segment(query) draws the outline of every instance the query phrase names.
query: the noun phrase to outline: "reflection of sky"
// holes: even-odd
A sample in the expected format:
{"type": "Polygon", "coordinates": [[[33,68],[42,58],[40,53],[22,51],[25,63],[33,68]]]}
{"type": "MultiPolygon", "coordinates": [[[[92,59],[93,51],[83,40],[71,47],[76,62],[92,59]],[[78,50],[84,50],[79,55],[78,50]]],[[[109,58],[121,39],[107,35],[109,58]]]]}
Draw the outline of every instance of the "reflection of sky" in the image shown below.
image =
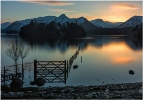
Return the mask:
{"type": "Polygon", "coordinates": [[[85,82],[86,85],[91,84],[101,84],[102,82],[109,83],[113,83],[120,82],[118,83],[127,82],[137,82],[141,81],[142,71],[142,63],[141,59],[142,55],[142,51],[136,52],[135,52],[131,49],[123,42],[116,44],[116,41],[115,43],[111,43],[107,45],[104,45],[102,48],[98,49],[94,46],[90,45],[89,44],[86,50],[82,52],[81,50],[80,53],[77,59],[74,63],[79,65],[79,68],[76,70],[72,69],[70,76],[72,77],[72,81],[69,82],[69,84],[73,81],[76,83],[77,80],[79,83],[78,85],[82,84],[82,82],[85,82]],[[135,73],[136,74],[132,76],[128,74],[129,70],[133,70],[135,73]],[[80,56],[82,56],[83,61],[81,64],[80,61],[80,56]],[[77,76],[73,78],[72,76],[77,76]],[[96,81],[99,79],[101,81],[96,81]]]}
{"type": "Polygon", "coordinates": [[[93,55],[90,57],[94,56],[93,57],[99,58],[101,57],[103,59],[107,59],[102,61],[107,61],[108,63],[119,64],[131,64],[135,62],[138,62],[141,58],[140,59],[142,51],[136,52],[129,48],[126,44],[127,43],[121,42],[117,42],[119,43],[113,42],[111,43],[110,43],[106,45],[105,45],[100,49],[96,49],[96,47],[92,46],[88,46],[88,49],[85,50],[89,52],[86,53],[93,55]],[[98,54],[93,54],[96,53],[98,54]]]}
{"type": "MultiPolygon", "coordinates": [[[[129,48],[127,44],[123,41],[119,42],[113,41],[106,44],[99,48],[92,44],[87,45],[87,47],[79,52],[79,54],[75,60],[74,59],[73,65],[77,65],[80,66],[76,69],[71,68],[68,79],[67,80],[67,84],[65,85],[95,85],[102,84],[102,82],[105,82],[105,84],[110,83],[115,83],[120,82],[118,83],[129,82],[139,82],[141,81],[142,69],[142,50],[138,51],[134,51],[133,49],[129,48]],[[129,75],[129,70],[133,70],[135,73],[135,75],[129,75]],[[81,60],[81,55],[82,57],[82,63],[81,60]],[[99,81],[96,80],[100,79],[99,80],[99,81]]],[[[30,62],[34,60],[34,59],[41,60],[69,60],[69,59],[75,52],[78,48],[77,48],[73,46],[68,47],[65,52],[61,52],[58,48],[51,49],[53,48],[48,47],[48,45],[43,45],[45,46],[37,46],[33,49],[28,57],[24,59],[24,62],[30,62]]],[[[11,38],[3,38],[2,36],[2,46],[1,44],[2,50],[1,57],[2,55],[1,63],[2,61],[2,66],[11,65],[14,63],[5,53],[6,48],[8,48],[8,43],[11,38]]],[[[60,84],[48,84],[46,85],[50,85],[55,86],[60,84]]],[[[61,84],[62,87],[65,84],[61,84]]],[[[21,62],[19,59],[19,63],[21,62]]]]}

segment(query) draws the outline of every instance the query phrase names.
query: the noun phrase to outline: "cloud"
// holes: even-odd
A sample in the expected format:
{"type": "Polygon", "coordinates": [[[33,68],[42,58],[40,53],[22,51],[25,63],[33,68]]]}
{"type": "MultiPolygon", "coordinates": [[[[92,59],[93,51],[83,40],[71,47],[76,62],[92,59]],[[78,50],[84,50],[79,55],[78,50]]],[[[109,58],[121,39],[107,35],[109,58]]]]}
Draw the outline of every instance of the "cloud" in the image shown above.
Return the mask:
{"type": "Polygon", "coordinates": [[[33,3],[38,4],[44,5],[55,6],[66,6],[73,5],[75,4],[71,2],[61,1],[34,1],[24,0],[23,2],[33,3]]]}
{"type": "Polygon", "coordinates": [[[119,4],[115,4],[111,6],[112,9],[115,10],[113,9],[126,10],[136,10],[140,8],[138,6],[134,4],[125,3],[121,3],[119,4]]]}
{"type": "Polygon", "coordinates": [[[62,13],[68,13],[77,12],[75,11],[62,9],[49,9],[49,11],[62,13]]]}

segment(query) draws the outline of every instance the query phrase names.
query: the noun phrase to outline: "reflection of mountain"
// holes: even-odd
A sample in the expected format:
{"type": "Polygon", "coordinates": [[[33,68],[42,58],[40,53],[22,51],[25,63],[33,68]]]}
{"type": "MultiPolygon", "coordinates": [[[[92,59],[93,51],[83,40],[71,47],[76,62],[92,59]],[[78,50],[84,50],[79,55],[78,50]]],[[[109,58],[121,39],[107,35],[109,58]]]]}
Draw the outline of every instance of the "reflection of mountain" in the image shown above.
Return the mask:
{"type": "Polygon", "coordinates": [[[71,47],[78,47],[76,48],[80,47],[81,49],[85,49],[87,46],[88,45],[87,42],[80,40],[63,40],[65,39],[60,40],[56,41],[57,40],[44,41],[38,42],[40,41],[35,42],[31,41],[28,41],[28,43],[34,51],[35,47],[40,48],[51,50],[57,49],[61,51],[63,54],[69,47],[73,46],[71,47]]]}
{"type": "Polygon", "coordinates": [[[51,50],[54,49],[58,49],[62,52],[64,53],[69,47],[73,47],[77,48],[80,47],[82,51],[83,50],[86,49],[88,45],[92,45],[96,47],[97,48],[102,48],[103,46],[113,42],[125,42],[131,49],[135,51],[137,50],[141,50],[142,48],[142,40],[137,38],[131,37],[119,36],[121,37],[117,36],[107,36],[109,37],[105,36],[107,37],[103,36],[105,37],[101,36],[98,36],[94,37],[85,39],[87,38],[71,39],[72,40],[67,39],[69,40],[65,39],[59,39],[58,41],[56,40],[41,41],[39,42],[40,41],[35,42],[29,41],[30,45],[34,47],[34,45],[36,46],[40,46],[40,48],[51,49],[51,50]]]}
{"type": "Polygon", "coordinates": [[[91,40],[88,40],[87,43],[91,45],[98,47],[96,48],[101,48],[105,45],[113,42],[124,42],[133,50],[141,50],[142,48],[142,40],[138,38],[128,37],[119,37],[115,36],[109,37],[99,37],[101,36],[97,37],[91,40]]]}
{"type": "Polygon", "coordinates": [[[140,38],[132,38],[127,41],[126,42],[129,47],[134,50],[142,50],[142,39],[140,38]]]}

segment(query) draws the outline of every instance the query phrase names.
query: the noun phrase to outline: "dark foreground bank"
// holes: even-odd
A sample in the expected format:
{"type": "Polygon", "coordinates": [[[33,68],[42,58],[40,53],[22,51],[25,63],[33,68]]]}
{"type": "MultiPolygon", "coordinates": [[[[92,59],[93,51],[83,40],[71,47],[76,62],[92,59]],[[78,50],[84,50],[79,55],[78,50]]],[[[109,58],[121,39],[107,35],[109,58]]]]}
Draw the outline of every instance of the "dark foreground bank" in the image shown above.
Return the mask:
{"type": "Polygon", "coordinates": [[[141,82],[139,83],[133,83],[115,84],[106,85],[94,86],[80,86],[72,87],[74,86],[58,87],[49,87],[45,88],[43,87],[39,89],[39,88],[32,87],[26,88],[14,89],[10,89],[12,88],[2,86],[1,89],[1,98],[4,99],[108,99],[142,99],[142,84],[141,82]]]}

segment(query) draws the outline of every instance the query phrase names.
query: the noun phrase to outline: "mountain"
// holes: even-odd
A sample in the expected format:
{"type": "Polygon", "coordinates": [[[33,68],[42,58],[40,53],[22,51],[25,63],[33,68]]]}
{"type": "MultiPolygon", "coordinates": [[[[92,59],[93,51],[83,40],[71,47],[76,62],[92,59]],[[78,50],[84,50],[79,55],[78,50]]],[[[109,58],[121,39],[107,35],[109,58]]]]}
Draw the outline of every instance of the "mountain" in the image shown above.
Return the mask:
{"type": "Polygon", "coordinates": [[[97,28],[98,28],[98,27],[94,25],[85,18],[84,17],[80,17],[78,18],[77,19],[77,24],[80,25],[84,28],[87,33],[87,35],[89,35],[95,33],[97,28]]]}
{"type": "Polygon", "coordinates": [[[86,28],[86,32],[91,32],[91,31],[96,30],[94,29],[98,27],[95,26],[91,24],[93,23],[90,23],[87,19],[83,17],[77,18],[68,18],[65,14],[61,14],[59,17],[53,16],[48,16],[35,18],[22,20],[20,21],[16,21],[14,22],[10,25],[8,25],[10,26],[6,28],[7,31],[12,30],[20,31],[20,28],[24,26],[29,24],[32,20],[35,21],[37,22],[35,23],[43,23],[48,24],[52,22],[53,21],[56,23],[58,23],[62,25],[64,24],[66,25],[68,23],[78,23],[76,24],[80,25],[84,27],[85,30],[86,28]],[[83,25],[83,23],[85,24],[89,24],[87,25],[83,25]],[[89,27],[90,29],[88,29],[89,27]],[[92,30],[90,31],[88,30],[92,30]]]}
{"type": "Polygon", "coordinates": [[[117,27],[119,28],[132,27],[136,27],[134,26],[139,25],[143,22],[142,17],[143,16],[134,16],[130,18],[126,21],[117,27]]]}
{"type": "Polygon", "coordinates": [[[8,27],[11,23],[9,22],[5,22],[1,24],[1,29],[4,29],[8,27]]]}
{"type": "Polygon", "coordinates": [[[105,22],[101,19],[94,19],[96,20],[91,20],[90,22],[95,25],[102,28],[113,28],[114,26],[109,24],[105,22]]]}
{"type": "Polygon", "coordinates": [[[123,23],[124,22],[112,22],[106,21],[104,22],[112,26],[116,27],[123,23]]]}

